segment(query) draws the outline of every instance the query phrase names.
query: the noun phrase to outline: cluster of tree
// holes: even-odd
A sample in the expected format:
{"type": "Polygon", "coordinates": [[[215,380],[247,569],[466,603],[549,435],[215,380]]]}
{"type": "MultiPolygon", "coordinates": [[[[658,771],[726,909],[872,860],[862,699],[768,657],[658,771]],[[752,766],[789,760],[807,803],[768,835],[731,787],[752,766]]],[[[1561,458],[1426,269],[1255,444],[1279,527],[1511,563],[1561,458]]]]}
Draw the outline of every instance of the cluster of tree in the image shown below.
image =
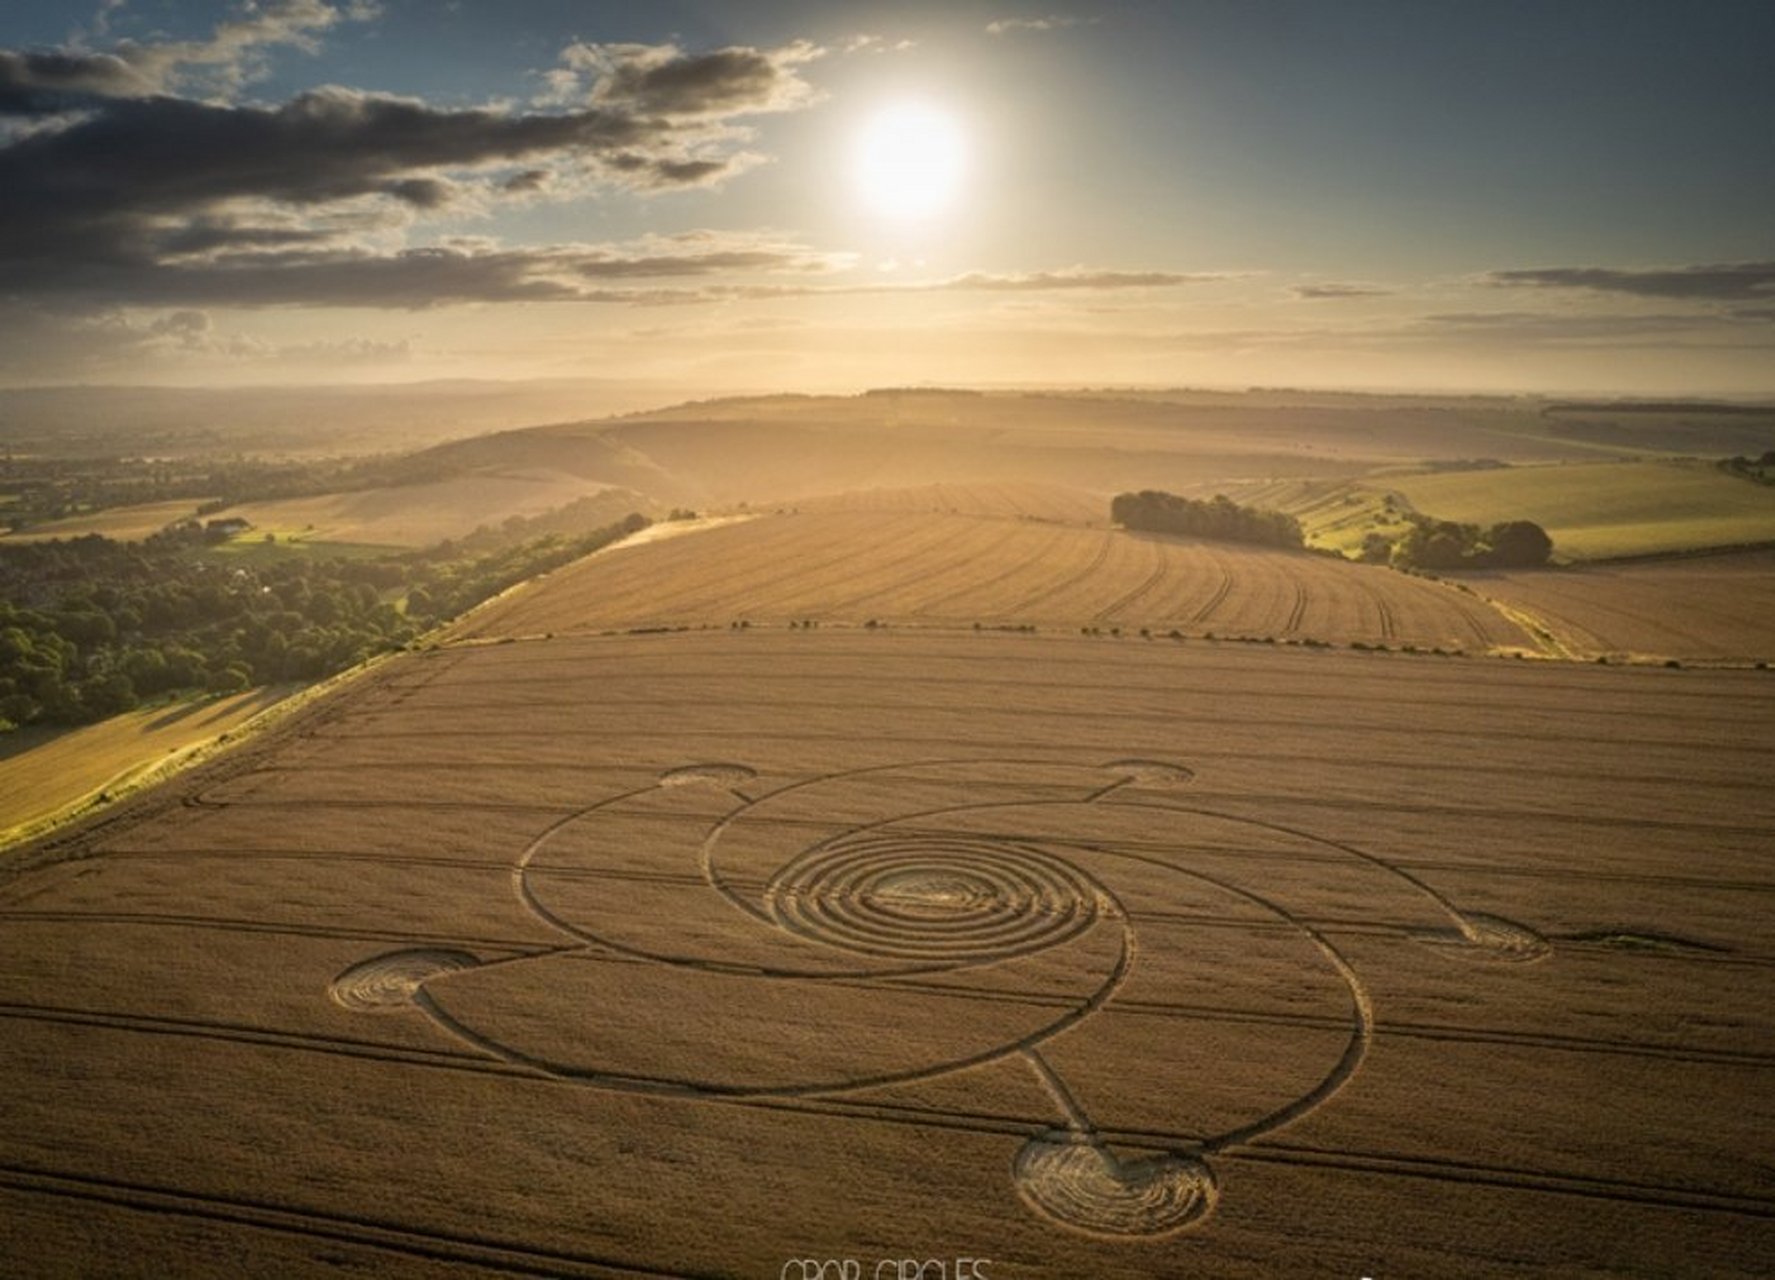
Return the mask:
{"type": "Polygon", "coordinates": [[[122,544],[97,536],[0,548],[0,728],[33,723],[85,723],[128,710],[143,699],[179,690],[238,691],[260,683],[319,678],[409,642],[419,634],[524,579],[557,567],[645,526],[645,517],[635,515],[576,539],[554,534],[471,553],[449,546],[373,559],[298,558],[253,565],[230,564],[205,554],[202,526],[185,525],[139,544],[122,544]]]}
{"type": "Polygon", "coordinates": [[[1208,501],[1195,500],[1161,491],[1145,491],[1118,494],[1112,501],[1112,520],[1128,529],[1289,548],[1303,548],[1304,538],[1298,519],[1286,513],[1244,506],[1218,494],[1208,501]]]}
{"type": "Polygon", "coordinates": [[[1775,450],[1770,450],[1755,458],[1739,455],[1722,460],[1717,464],[1722,471],[1763,484],[1775,484],[1775,450]]]}
{"type": "Polygon", "coordinates": [[[1527,520],[1504,521],[1487,527],[1440,520],[1412,513],[1405,536],[1395,539],[1374,531],[1365,536],[1361,558],[1366,561],[1392,564],[1400,568],[1432,570],[1532,567],[1546,564],[1554,544],[1542,526],[1527,520]]]}

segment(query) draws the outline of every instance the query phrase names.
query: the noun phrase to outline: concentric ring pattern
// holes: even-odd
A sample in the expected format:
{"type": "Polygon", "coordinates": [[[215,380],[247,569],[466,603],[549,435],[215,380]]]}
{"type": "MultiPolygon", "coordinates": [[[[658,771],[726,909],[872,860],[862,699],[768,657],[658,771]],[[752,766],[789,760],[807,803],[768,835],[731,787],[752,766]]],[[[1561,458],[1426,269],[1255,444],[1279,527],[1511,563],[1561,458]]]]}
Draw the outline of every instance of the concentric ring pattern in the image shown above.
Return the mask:
{"type": "Polygon", "coordinates": [[[845,837],[807,851],[780,869],[765,888],[765,905],[776,924],[798,935],[866,955],[935,963],[964,962],[1017,955],[1065,942],[1089,928],[1104,911],[1105,896],[1070,863],[1035,845],[998,839],[876,831],[845,837]]]}

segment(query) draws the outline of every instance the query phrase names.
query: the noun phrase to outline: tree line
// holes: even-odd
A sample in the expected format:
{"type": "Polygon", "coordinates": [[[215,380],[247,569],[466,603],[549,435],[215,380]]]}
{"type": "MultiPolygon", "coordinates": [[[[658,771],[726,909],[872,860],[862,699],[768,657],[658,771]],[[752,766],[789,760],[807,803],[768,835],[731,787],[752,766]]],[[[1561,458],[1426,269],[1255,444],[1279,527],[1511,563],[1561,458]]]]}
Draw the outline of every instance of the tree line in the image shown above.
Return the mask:
{"type": "Polygon", "coordinates": [[[1295,517],[1282,512],[1240,505],[1220,494],[1205,502],[1161,491],[1145,490],[1119,494],[1112,500],[1111,517],[1114,522],[1132,530],[1296,549],[1305,547],[1302,527],[1295,517]]]}
{"type": "Polygon", "coordinates": [[[98,536],[0,547],[0,731],[31,723],[79,724],[127,711],[146,699],[177,691],[235,692],[262,683],[320,678],[407,643],[425,631],[529,577],[569,562],[647,525],[645,516],[634,515],[576,538],[556,533],[469,551],[449,543],[433,549],[366,558],[295,557],[270,563],[232,564],[206,553],[205,531],[195,521],[127,545],[98,536]]]}
{"type": "Polygon", "coordinates": [[[1535,567],[1546,564],[1554,547],[1551,538],[1539,524],[1526,520],[1512,520],[1485,526],[1453,522],[1411,513],[1406,516],[1410,526],[1402,537],[1395,538],[1375,531],[1365,536],[1360,559],[1408,569],[1441,570],[1535,567]]]}

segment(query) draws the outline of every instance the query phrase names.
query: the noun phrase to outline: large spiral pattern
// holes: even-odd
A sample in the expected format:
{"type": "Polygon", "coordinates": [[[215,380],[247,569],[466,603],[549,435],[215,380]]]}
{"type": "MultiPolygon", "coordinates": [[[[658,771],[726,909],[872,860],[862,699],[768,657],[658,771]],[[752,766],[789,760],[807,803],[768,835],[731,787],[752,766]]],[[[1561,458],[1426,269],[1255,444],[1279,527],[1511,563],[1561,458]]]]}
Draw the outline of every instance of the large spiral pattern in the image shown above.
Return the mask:
{"type": "Polygon", "coordinates": [[[765,888],[765,905],[775,923],[800,936],[870,956],[931,963],[962,963],[1011,956],[1060,944],[1087,930],[1104,911],[1106,896],[1069,863],[1035,845],[988,838],[875,831],[816,846],[781,868],[765,888]]]}

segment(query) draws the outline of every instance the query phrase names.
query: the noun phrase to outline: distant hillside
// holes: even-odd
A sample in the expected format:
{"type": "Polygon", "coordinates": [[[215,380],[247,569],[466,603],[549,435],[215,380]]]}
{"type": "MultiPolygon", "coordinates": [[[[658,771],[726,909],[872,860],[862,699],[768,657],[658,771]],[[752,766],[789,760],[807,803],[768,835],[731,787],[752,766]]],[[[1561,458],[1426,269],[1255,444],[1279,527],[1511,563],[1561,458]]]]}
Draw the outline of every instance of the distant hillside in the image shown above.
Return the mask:
{"type": "Polygon", "coordinates": [[[416,466],[542,468],[646,493],[660,502],[691,505],[770,504],[841,491],[976,482],[1055,484],[1096,492],[1307,476],[1356,476],[1378,468],[1482,457],[1518,462],[1594,459],[1597,445],[1551,439],[1536,404],[1518,401],[1371,397],[1290,398],[1268,393],[1157,396],[884,389],[859,396],[770,396],[689,403],[620,418],[539,426],[444,444],[414,457],[416,466]]]}

